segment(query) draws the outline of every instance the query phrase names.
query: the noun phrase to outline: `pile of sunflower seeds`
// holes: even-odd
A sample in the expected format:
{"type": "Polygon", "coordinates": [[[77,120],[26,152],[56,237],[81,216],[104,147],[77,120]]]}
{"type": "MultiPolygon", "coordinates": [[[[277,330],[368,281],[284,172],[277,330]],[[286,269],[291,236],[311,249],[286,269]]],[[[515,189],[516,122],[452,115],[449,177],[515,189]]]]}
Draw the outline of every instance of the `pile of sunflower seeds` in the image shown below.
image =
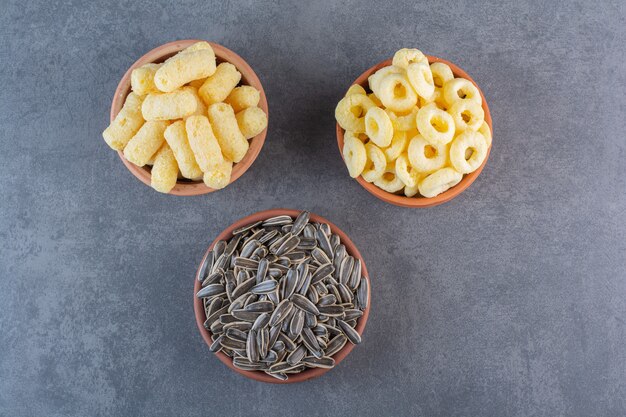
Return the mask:
{"type": "Polygon", "coordinates": [[[362,340],[355,328],[368,303],[368,280],[362,276],[361,262],[348,254],[338,235],[332,233],[329,224],[309,223],[310,212],[304,211],[295,220],[285,214],[236,229],[231,240],[217,242],[201,267],[199,278],[203,285],[196,295],[203,300],[206,315],[205,328],[211,332],[213,342],[209,350],[216,352],[221,351],[233,359],[234,367],[249,371],[262,371],[280,380],[286,380],[289,374],[298,373],[310,368],[332,368],[335,362],[332,356],[344,347],[347,341],[357,345],[362,340]]]}

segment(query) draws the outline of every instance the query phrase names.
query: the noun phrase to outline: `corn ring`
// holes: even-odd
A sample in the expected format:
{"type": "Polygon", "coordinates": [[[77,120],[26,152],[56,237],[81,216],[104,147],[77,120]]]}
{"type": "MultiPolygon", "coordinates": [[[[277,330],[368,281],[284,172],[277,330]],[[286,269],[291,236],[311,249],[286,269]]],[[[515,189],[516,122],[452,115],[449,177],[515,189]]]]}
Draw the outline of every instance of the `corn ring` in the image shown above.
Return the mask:
{"type": "Polygon", "coordinates": [[[433,94],[430,98],[426,99],[419,97],[419,103],[420,107],[424,107],[432,103],[436,104],[439,108],[443,110],[447,110],[448,106],[443,98],[443,88],[435,88],[433,94]]]}
{"type": "Polygon", "coordinates": [[[355,137],[352,132],[344,134],[344,143],[342,151],[343,157],[351,177],[354,178],[358,177],[364,170],[367,160],[367,155],[365,146],[362,141],[355,137]]]}
{"type": "Polygon", "coordinates": [[[224,101],[230,94],[237,85],[241,79],[241,74],[233,64],[224,62],[217,66],[215,73],[207,78],[204,84],[199,89],[199,94],[204,101],[208,105],[224,101]]]}
{"type": "Polygon", "coordinates": [[[421,97],[429,98],[433,95],[435,87],[430,68],[427,64],[421,63],[411,63],[407,69],[407,77],[411,85],[417,94],[421,97]]]}
{"type": "Polygon", "coordinates": [[[411,109],[409,113],[399,115],[389,109],[385,109],[391,120],[393,125],[394,131],[400,130],[401,131],[408,131],[416,128],[416,116],[419,109],[417,106],[411,109]]]}
{"type": "Polygon", "coordinates": [[[420,179],[421,179],[422,175],[419,171],[412,167],[409,161],[408,157],[406,153],[404,153],[397,158],[395,162],[395,172],[397,177],[402,181],[405,186],[413,187],[417,186],[420,179]]]}
{"type": "Polygon", "coordinates": [[[337,105],[335,112],[335,117],[340,126],[345,130],[349,130],[359,133],[365,132],[365,115],[369,109],[376,106],[371,99],[364,95],[358,94],[352,94],[341,99],[337,105]]]}
{"type": "Polygon", "coordinates": [[[124,149],[124,155],[127,160],[138,166],[144,166],[161,147],[164,141],[164,131],[168,126],[168,122],[164,121],[149,121],[144,124],[128,143],[124,149]]]}
{"type": "Polygon", "coordinates": [[[221,152],[220,147],[214,134],[208,119],[206,116],[195,115],[187,118],[185,122],[185,126],[189,144],[193,152],[196,161],[199,167],[203,172],[207,172],[211,167],[223,161],[223,157],[221,152]]]}
{"type": "Polygon", "coordinates": [[[485,139],[488,146],[491,146],[492,140],[492,135],[491,130],[489,126],[486,121],[483,121],[483,122],[478,130],[478,132],[482,134],[485,139]]]}
{"type": "Polygon", "coordinates": [[[195,180],[202,177],[202,172],[197,163],[187,137],[184,121],[176,121],[165,129],[164,136],[166,141],[172,150],[175,156],[181,173],[184,178],[195,180]]]}
{"type": "Polygon", "coordinates": [[[154,82],[154,78],[157,71],[163,64],[159,64],[149,63],[135,69],[131,73],[131,90],[139,95],[144,95],[151,93],[160,92],[154,82]]]}
{"type": "Polygon", "coordinates": [[[423,63],[428,65],[428,60],[424,54],[419,50],[415,49],[404,48],[397,51],[394,55],[392,61],[392,65],[396,66],[400,68],[407,69],[410,64],[415,63],[423,63]]]}
{"type": "Polygon", "coordinates": [[[391,163],[386,166],[382,175],[378,179],[373,182],[378,187],[390,193],[395,193],[403,189],[405,185],[397,175],[395,168],[395,164],[391,163]]]}
{"type": "Polygon", "coordinates": [[[412,187],[406,186],[405,185],[404,192],[405,196],[407,197],[411,197],[415,196],[419,192],[418,185],[412,187]]]}
{"type": "Polygon", "coordinates": [[[408,147],[408,158],[412,166],[418,171],[428,173],[433,172],[445,166],[448,156],[448,147],[444,144],[432,144],[425,140],[422,136],[418,134],[410,140],[408,147]]]}
{"type": "Polygon", "coordinates": [[[145,120],[171,120],[183,118],[191,115],[195,113],[197,109],[197,102],[192,91],[188,89],[181,89],[176,91],[168,93],[148,94],[144,100],[142,106],[142,114],[145,120]]]}
{"type": "Polygon", "coordinates": [[[408,139],[407,132],[395,130],[390,146],[383,150],[384,153],[388,162],[392,162],[396,160],[407,148],[408,144],[408,139]]]}
{"type": "Polygon", "coordinates": [[[437,108],[435,104],[431,103],[418,111],[416,118],[416,124],[419,132],[430,144],[447,144],[453,139],[455,132],[455,125],[452,116],[443,110],[437,108]]]}
{"type": "Polygon", "coordinates": [[[480,93],[476,86],[468,80],[463,78],[455,78],[444,83],[443,92],[443,98],[447,108],[451,107],[453,103],[459,100],[470,100],[475,101],[480,105],[482,101],[480,93]]]}
{"type": "Polygon", "coordinates": [[[384,107],[382,103],[376,95],[375,93],[369,93],[367,95],[377,107],[384,107]]]}
{"type": "Polygon", "coordinates": [[[430,67],[435,88],[442,88],[447,81],[454,79],[454,75],[452,71],[448,65],[442,62],[435,62],[431,64],[430,63],[430,67]]]}
{"type": "Polygon", "coordinates": [[[241,161],[247,152],[249,147],[248,142],[240,130],[233,110],[230,105],[223,103],[216,103],[209,106],[208,111],[209,120],[222,151],[224,158],[236,163],[241,161]]]}
{"type": "Polygon", "coordinates": [[[246,85],[234,88],[228,96],[224,101],[232,107],[235,113],[237,113],[247,108],[257,106],[260,100],[260,92],[256,88],[246,85]]]}
{"type": "Polygon", "coordinates": [[[423,197],[430,198],[442,193],[452,187],[458,184],[464,176],[450,167],[445,167],[429,175],[420,181],[418,188],[420,193],[423,197]]]}
{"type": "Polygon", "coordinates": [[[125,102],[122,108],[110,125],[103,131],[102,135],[106,143],[114,150],[123,150],[127,144],[144,123],[144,119],[141,110],[143,98],[132,91],[126,98],[125,102]]]}
{"type": "Polygon", "coordinates": [[[373,143],[382,148],[390,145],[393,135],[393,128],[392,123],[387,113],[379,107],[372,107],[367,112],[365,118],[365,127],[367,135],[373,143]]]}
{"type": "Polygon", "coordinates": [[[472,100],[458,100],[452,104],[448,110],[448,112],[452,117],[455,123],[456,133],[462,132],[468,129],[471,130],[478,130],[484,122],[484,111],[481,105],[472,100]]]}
{"type": "Polygon", "coordinates": [[[398,112],[407,112],[411,110],[411,108],[416,106],[417,102],[417,96],[406,77],[401,74],[388,74],[380,80],[379,91],[377,95],[385,107],[398,112]]]}
{"type": "Polygon", "coordinates": [[[392,66],[387,66],[380,69],[373,74],[368,77],[368,82],[370,89],[375,95],[379,97],[379,88],[380,82],[386,75],[393,74],[403,74],[403,69],[396,66],[390,65],[392,66]]]}
{"type": "Polygon", "coordinates": [[[385,156],[382,150],[372,143],[366,143],[365,147],[367,158],[366,165],[361,174],[365,181],[372,183],[381,177],[385,171],[387,164],[385,156]]]}
{"type": "Polygon", "coordinates": [[[216,61],[214,52],[208,43],[204,42],[200,46],[194,45],[166,60],[156,72],[154,79],[154,83],[159,90],[166,93],[171,92],[191,81],[211,76],[216,70],[216,61]]]}
{"type": "Polygon", "coordinates": [[[487,155],[488,146],[486,140],[483,135],[470,130],[467,130],[455,138],[450,147],[450,160],[455,170],[462,174],[466,174],[475,171],[483,162],[487,155]],[[467,151],[471,151],[468,159],[467,151]]]}
{"type": "Polygon", "coordinates": [[[225,160],[218,164],[211,167],[208,171],[204,173],[203,180],[206,185],[211,188],[217,189],[221,189],[227,186],[230,182],[231,177],[232,173],[233,162],[225,160]]]}
{"type": "Polygon", "coordinates": [[[354,94],[360,94],[365,95],[367,94],[365,89],[360,85],[356,84],[354,84],[350,86],[345,95],[346,96],[348,96],[354,94]]]}
{"type": "Polygon", "coordinates": [[[236,114],[236,118],[238,126],[241,132],[246,139],[251,139],[259,134],[267,127],[268,121],[267,116],[261,108],[254,106],[256,107],[249,107],[236,114]]]}
{"type": "Polygon", "coordinates": [[[163,193],[168,193],[176,185],[179,168],[173,152],[167,143],[164,143],[158,152],[157,152],[151,172],[151,185],[153,189],[163,193]]]}

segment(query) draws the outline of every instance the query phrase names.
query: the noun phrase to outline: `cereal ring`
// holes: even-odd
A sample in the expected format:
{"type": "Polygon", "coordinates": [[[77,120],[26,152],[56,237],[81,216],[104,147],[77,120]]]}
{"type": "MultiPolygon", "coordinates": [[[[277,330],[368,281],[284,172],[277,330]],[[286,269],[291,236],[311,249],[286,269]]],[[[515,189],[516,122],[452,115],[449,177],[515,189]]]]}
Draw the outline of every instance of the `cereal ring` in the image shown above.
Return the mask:
{"type": "Polygon", "coordinates": [[[352,84],[346,93],[345,96],[348,96],[354,94],[358,94],[367,95],[366,91],[362,86],[357,84],[352,84]]]}
{"type": "Polygon", "coordinates": [[[367,160],[366,165],[361,174],[365,181],[372,183],[381,177],[385,171],[387,163],[385,156],[382,150],[372,143],[368,143],[364,145],[366,150],[367,160]]]}
{"type": "Polygon", "coordinates": [[[390,146],[383,150],[384,153],[388,162],[392,162],[396,160],[406,149],[408,144],[408,139],[407,132],[395,130],[390,146]]]}
{"type": "Polygon", "coordinates": [[[455,102],[459,100],[470,100],[475,101],[479,104],[483,104],[480,93],[476,86],[468,80],[463,78],[456,78],[445,82],[443,89],[443,99],[448,108],[455,102]]]}
{"type": "Polygon", "coordinates": [[[483,135],[470,130],[467,130],[455,138],[450,148],[450,160],[455,170],[462,174],[466,174],[475,171],[483,162],[487,155],[488,146],[486,140],[483,135]],[[467,151],[470,151],[468,155],[467,151]]]}
{"type": "Polygon", "coordinates": [[[416,106],[417,102],[417,96],[406,77],[400,74],[388,74],[380,80],[379,91],[377,94],[384,106],[394,111],[401,112],[407,112],[411,110],[411,108],[416,106]]]}
{"type": "Polygon", "coordinates": [[[411,109],[409,113],[399,115],[388,109],[384,109],[389,116],[393,125],[394,130],[404,131],[408,131],[416,128],[416,116],[419,109],[417,106],[411,109]]]}
{"type": "Polygon", "coordinates": [[[429,98],[434,94],[435,87],[431,71],[428,64],[420,63],[411,63],[407,68],[407,77],[411,85],[417,94],[421,97],[429,98]]]}
{"type": "Polygon", "coordinates": [[[408,147],[408,158],[411,164],[417,171],[429,173],[437,170],[445,166],[448,153],[447,151],[448,147],[444,144],[431,144],[427,141],[421,135],[417,135],[410,140],[408,147]]]}
{"type": "Polygon", "coordinates": [[[384,67],[380,69],[373,74],[368,77],[368,81],[370,89],[373,92],[379,97],[379,88],[380,82],[386,75],[393,74],[403,74],[403,69],[392,65],[390,66],[384,67]]]}
{"type": "Polygon", "coordinates": [[[453,118],[455,124],[456,132],[459,133],[468,129],[471,130],[478,130],[484,121],[484,111],[481,105],[472,100],[459,100],[453,103],[447,111],[453,118]]]}
{"type": "Polygon", "coordinates": [[[241,74],[233,64],[225,62],[218,65],[214,73],[208,77],[203,85],[199,88],[198,92],[200,96],[208,106],[209,105],[224,101],[231,93],[241,79],[241,74]]]}
{"type": "Polygon", "coordinates": [[[382,175],[378,179],[374,181],[374,185],[386,191],[391,193],[395,193],[403,189],[405,185],[396,174],[395,168],[395,164],[392,163],[387,165],[384,170],[382,175]]]}
{"type": "Polygon", "coordinates": [[[167,193],[176,185],[179,168],[172,150],[167,143],[164,143],[160,149],[156,154],[151,172],[151,185],[153,189],[163,193],[167,193]]]}
{"type": "Polygon", "coordinates": [[[369,93],[367,95],[377,107],[384,107],[382,103],[376,95],[375,93],[369,93]]]}
{"type": "Polygon", "coordinates": [[[404,191],[405,196],[408,197],[412,197],[416,195],[419,192],[418,185],[417,185],[413,187],[405,186],[404,191]]]}
{"type": "Polygon", "coordinates": [[[417,186],[420,179],[421,179],[422,173],[412,167],[409,161],[408,157],[406,153],[404,153],[397,158],[395,162],[395,171],[398,178],[403,182],[405,186],[413,187],[417,186]]]}
{"type": "Polygon", "coordinates": [[[364,170],[367,160],[367,154],[365,146],[361,140],[360,140],[352,134],[350,135],[346,134],[344,136],[343,157],[351,177],[354,178],[358,177],[364,170]]]}
{"type": "Polygon", "coordinates": [[[335,110],[335,117],[340,126],[345,130],[350,130],[358,133],[365,132],[365,115],[369,109],[376,106],[371,99],[364,95],[360,94],[352,94],[341,99],[338,104],[335,110]]]}
{"type": "Polygon", "coordinates": [[[435,62],[430,65],[430,67],[435,88],[442,88],[447,81],[454,79],[454,75],[452,71],[448,65],[442,62],[435,62]]]}
{"type": "Polygon", "coordinates": [[[455,125],[452,116],[443,110],[439,109],[433,102],[425,107],[421,108],[418,112],[416,118],[416,125],[421,135],[431,144],[447,144],[453,139],[455,131],[455,125]]]}
{"type": "Polygon", "coordinates": [[[166,121],[147,121],[142,126],[127,144],[123,152],[126,159],[136,165],[141,167],[147,164],[164,143],[164,132],[170,123],[166,121]]]}
{"type": "Polygon", "coordinates": [[[367,112],[365,118],[365,124],[366,134],[374,144],[380,147],[386,147],[390,145],[393,135],[393,128],[392,123],[387,113],[379,107],[372,107],[367,112]]]}
{"type": "Polygon", "coordinates": [[[431,198],[442,193],[460,182],[463,176],[452,168],[448,167],[439,170],[427,176],[427,177],[420,181],[418,188],[421,195],[427,198],[431,198]]]}
{"type": "Polygon", "coordinates": [[[260,92],[256,88],[246,85],[234,88],[227,98],[224,101],[225,103],[230,104],[233,109],[235,113],[237,113],[247,108],[257,106],[260,100],[260,92]]]}
{"type": "Polygon", "coordinates": [[[122,108],[107,128],[103,131],[102,135],[106,143],[114,150],[123,150],[127,144],[145,122],[141,110],[143,98],[134,92],[130,92],[127,97],[122,108]]]}
{"type": "Polygon", "coordinates": [[[256,106],[254,107],[249,107],[236,114],[237,123],[242,133],[246,139],[251,139],[259,134],[267,127],[268,121],[267,116],[263,110],[256,106]]]}
{"type": "Polygon", "coordinates": [[[428,65],[428,60],[424,54],[420,50],[416,49],[403,48],[397,51],[394,55],[392,61],[392,65],[405,69],[407,69],[410,64],[415,63],[423,63],[428,65]]]}
{"type": "Polygon", "coordinates": [[[491,130],[489,126],[486,121],[483,121],[483,122],[479,129],[478,130],[479,134],[480,132],[486,140],[488,146],[491,146],[492,139],[492,135],[491,130]]]}

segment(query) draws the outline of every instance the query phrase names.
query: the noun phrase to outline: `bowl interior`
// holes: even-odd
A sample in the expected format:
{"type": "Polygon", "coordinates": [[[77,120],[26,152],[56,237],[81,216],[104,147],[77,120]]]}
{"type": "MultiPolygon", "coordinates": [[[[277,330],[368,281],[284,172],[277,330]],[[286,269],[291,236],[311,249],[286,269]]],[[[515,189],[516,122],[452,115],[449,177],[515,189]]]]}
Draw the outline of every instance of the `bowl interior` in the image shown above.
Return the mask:
{"type": "MultiPolygon", "coordinates": [[[[182,40],[165,44],[150,51],[140,58],[130,67],[122,78],[117,88],[111,109],[110,120],[112,121],[121,109],[127,96],[131,92],[130,77],[132,70],[148,63],[160,63],[184,49],[201,40],[182,40]]],[[[260,93],[259,107],[269,116],[267,100],[264,90],[258,77],[246,61],[234,52],[218,44],[209,42],[215,53],[217,63],[229,62],[236,66],[242,75],[239,85],[249,85],[255,87],[260,93]]],[[[260,152],[267,133],[267,127],[263,132],[249,140],[249,151],[239,163],[234,164],[230,184],[238,179],[252,164],[260,152]]],[[[216,190],[206,186],[202,181],[196,181],[178,178],[176,186],[169,192],[175,195],[192,195],[205,194],[216,190]]],[[[118,155],[126,167],[141,181],[148,186],[151,182],[151,170],[150,166],[138,167],[125,159],[122,152],[118,150],[118,155]]]]}
{"type": "MultiPolygon", "coordinates": [[[[362,336],[368,318],[371,306],[371,283],[365,262],[355,245],[344,232],[335,225],[323,217],[311,213],[310,221],[330,224],[332,232],[340,236],[341,243],[345,245],[348,254],[361,261],[362,267],[362,276],[368,280],[368,294],[369,302],[361,317],[357,322],[356,331],[362,336]]],[[[238,373],[255,380],[272,383],[291,383],[300,382],[314,378],[326,373],[330,369],[312,368],[297,374],[291,374],[286,381],[281,381],[260,371],[244,371],[237,368],[232,364],[232,359],[223,353],[219,352],[215,355],[227,366],[238,373]]],[[[289,215],[294,218],[302,211],[289,209],[274,209],[256,213],[239,220],[231,225],[216,237],[207,250],[200,265],[202,265],[215,244],[220,240],[230,239],[233,230],[251,223],[279,215],[289,215]]],[[[204,340],[210,346],[212,342],[210,332],[204,326],[206,315],[202,300],[198,299],[195,295],[201,288],[201,283],[197,280],[200,272],[200,266],[194,278],[195,282],[194,287],[194,308],[197,325],[204,340]]],[[[336,366],[351,352],[354,347],[353,343],[347,342],[345,346],[333,356],[336,366]]]]}
{"type": "MultiPolygon", "coordinates": [[[[446,202],[452,199],[458,195],[471,185],[480,174],[487,162],[491,150],[491,146],[489,146],[485,159],[479,168],[472,173],[464,175],[462,180],[457,185],[446,191],[432,198],[418,197],[408,197],[401,195],[389,193],[366,181],[360,176],[356,178],[360,185],[373,195],[384,201],[398,206],[407,207],[432,207],[446,202]]],[[[476,82],[464,71],[453,63],[438,57],[427,55],[429,63],[440,62],[447,64],[451,69],[455,77],[462,77],[467,79],[475,85],[479,91],[482,99],[482,105],[485,115],[485,119],[493,135],[492,121],[488,105],[482,91],[476,82]]],[[[369,92],[368,77],[380,69],[392,64],[392,60],[390,59],[381,62],[367,70],[356,79],[352,84],[359,84],[369,92]]],[[[343,159],[344,131],[337,122],[336,127],[337,139],[340,153],[343,159]]]]}

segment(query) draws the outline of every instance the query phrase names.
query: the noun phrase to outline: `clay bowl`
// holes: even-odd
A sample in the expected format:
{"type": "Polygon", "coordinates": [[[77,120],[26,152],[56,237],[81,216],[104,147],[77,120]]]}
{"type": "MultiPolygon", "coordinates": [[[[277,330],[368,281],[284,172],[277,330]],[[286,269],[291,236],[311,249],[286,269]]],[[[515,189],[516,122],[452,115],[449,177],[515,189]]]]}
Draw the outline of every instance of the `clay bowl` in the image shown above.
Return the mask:
{"type": "MultiPolygon", "coordinates": [[[[366,181],[360,176],[356,178],[360,185],[373,195],[378,198],[384,201],[398,206],[416,208],[422,208],[435,206],[449,201],[457,196],[470,186],[480,174],[486,163],[491,149],[491,145],[487,151],[487,156],[479,168],[473,172],[464,176],[460,183],[443,193],[431,198],[419,197],[408,197],[387,192],[366,181]]],[[[429,63],[440,62],[447,64],[451,69],[455,77],[462,77],[467,79],[473,83],[478,89],[481,95],[485,115],[485,119],[493,135],[492,121],[488,105],[482,91],[475,81],[464,71],[453,63],[437,57],[427,55],[429,63]]],[[[368,77],[381,68],[392,64],[392,60],[390,59],[379,63],[361,74],[352,84],[359,84],[369,92],[368,77]]],[[[336,123],[336,128],[337,140],[340,152],[343,159],[344,130],[336,123]]]]}
{"type": "MultiPolygon", "coordinates": [[[[208,346],[212,345],[211,334],[204,326],[206,315],[202,300],[194,296],[201,289],[201,283],[198,279],[201,268],[214,245],[220,240],[225,240],[232,237],[232,231],[238,228],[252,223],[279,215],[289,215],[295,218],[300,212],[299,210],[285,209],[273,209],[256,213],[241,219],[229,226],[216,237],[207,250],[194,277],[194,287],[193,300],[196,322],[202,337],[208,346]]],[[[215,355],[227,366],[234,371],[249,378],[263,382],[283,384],[301,382],[320,376],[330,369],[312,368],[297,374],[290,374],[286,381],[281,381],[260,371],[244,371],[237,368],[232,364],[232,359],[220,351],[215,355]]],[[[335,225],[319,215],[311,213],[309,221],[329,223],[332,232],[340,236],[341,243],[345,245],[348,254],[361,261],[362,267],[362,275],[369,281],[368,294],[369,302],[362,317],[358,319],[356,330],[362,336],[367,322],[371,306],[371,284],[365,263],[363,258],[354,244],[344,232],[335,225]]],[[[351,352],[354,347],[353,343],[347,342],[345,346],[333,356],[337,365],[351,352]]]]}
{"type": "MultiPolygon", "coordinates": [[[[186,48],[195,43],[201,41],[192,39],[171,42],[160,46],[150,51],[137,60],[126,72],[120,81],[115,92],[110,111],[110,120],[112,121],[121,109],[127,96],[131,92],[130,79],[132,70],[147,63],[161,63],[181,50],[186,48]]],[[[262,84],[253,70],[241,57],[234,52],[218,44],[209,42],[213,49],[218,63],[225,62],[231,62],[242,74],[240,85],[249,85],[255,87],[260,93],[260,100],[258,106],[268,115],[268,106],[266,96],[262,84]]],[[[266,137],[267,129],[249,141],[249,150],[243,159],[233,167],[230,183],[234,182],[247,171],[259,154],[266,137]]],[[[179,179],[176,185],[168,194],[187,196],[206,194],[217,190],[208,187],[201,181],[193,181],[185,179],[179,179]]],[[[139,167],[126,160],[122,152],[118,150],[118,155],[124,164],[133,175],[146,185],[150,186],[151,182],[150,166],[139,167]]]]}

